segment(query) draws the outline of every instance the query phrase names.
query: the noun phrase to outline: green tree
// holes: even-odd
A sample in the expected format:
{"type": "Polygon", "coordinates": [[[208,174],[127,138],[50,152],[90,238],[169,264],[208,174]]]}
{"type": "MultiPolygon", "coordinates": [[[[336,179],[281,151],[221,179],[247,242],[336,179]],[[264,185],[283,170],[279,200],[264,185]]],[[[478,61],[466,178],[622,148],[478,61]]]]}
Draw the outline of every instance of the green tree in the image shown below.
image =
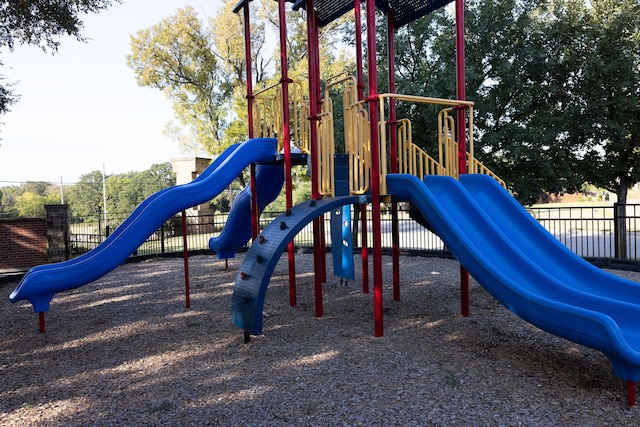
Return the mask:
{"type": "MultiPolygon", "coordinates": [[[[175,185],[175,178],[170,162],[155,164],[145,171],[139,172],[130,172],[122,174],[106,176],[106,187],[107,211],[122,214],[127,214],[133,211],[137,205],[153,194],[163,189],[175,185]]],[[[68,191],[71,209],[75,216],[88,216],[103,212],[104,207],[103,176],[102,171],[93,171],[80,177],[79,182],[68,191]]]]}
{"type": "Polygon", "coordinates": [[[128,65],[135,71],[139,85],[154,87],[163,91],[173,104],[175,116],[179,124],[169,124],[167,132],[175,137],[184,146],[191,148],[202,147],[211,153],[219,153],[219,144],[226,121],[226,109],[230,93],[225,89],[227,77],[211,45],[210,36],[192,7],[186,7],[149,29],[139,31],[136,36],[131,37],[132,54],[127,57],[128,65]],[[183,134],[180,129],[185,126],[189,128],[189,134],[183,134]]]}
{"type": "MultiPolygon", "coordinates": [[[[233,119],[233,98],[239,93],[235,89],[244,85],[244,49],[242,39],[242,22],[239,16],[231,12],[232,2],[227,0],[220,13],[205,26],[192,7],[181,9],[175,14],[149,29],[143,30],[131,38],[132,53],[127,57],[128,64],[135,71],[139,85],[154,87],[162,90],[172,102],[177,122],[168,124],[166,132],[184,147],[191,149],[203,149],[210,154],[219,154],[229,143],[238,142],[223,139],[225,131],[233,119]]],[[[264,43],[264,34],[260,23],[254,25],[255,35],[254,56],[259,54],[264,43]]],[[[259,69],[256,74],[258,78],[265,75],[265,69],[259,69]]]]}
{"type": "MultiPolygon", "coordinates": [[[[5,0],[0,7],[0,47],[6,47],[12,52],[16,43],[34,45],[46,50],[55,52],[60,44],[59,37],[69,35],[80,41],[85,41],[82,35],[83,25],[81,15],[89,13],[96,13],[108,7],[115,2],[119,4],[120,0],[69,0],[65,1],[35,0],[28,1],[20,0],[5,0]]],[[[19,97],[15,94],[11,83],[0,85],[0,115],[8,112],[11,106],[17,102],[19,97]]],[[[0,83],[5,80],[0,74],[0,83]]],[[[0,66],[5,65],[0,61],[0,66]]]]}
{"type": "MultiPolygon", "coordinates": [[[[135,71],[139,85],[162,89],[173,103],[177,121],[168,125],[166,132],[185,147],[203,149],[210,154],[218,154],[230,144],[244,141],[248,132],[245,81],[244,25],[241,14],[234,14],[232,10],[237,1],[225,0],[217,15],[203,23],[192,8],[183,9],[149,29],[138,32],[131,40],[132,51],[128,58],[128,64],[135,71]]],[[[254,4],[251,10],[252,73],[256,90],[279,81],[279,64],[274,68],[280,50],[267,45],[267,34],[278,35],[277,2],[263,2],[254,4]]],[[[307,83],[306,27],[304,13],[288,12],[288,46],[290,78],[307,83]]],[[[353,64],[353,60],[344,55],[338,57],[334,48],[326,47],[322,50],[322,68],[329,76],[345,69],[345,64],[353,64]]],[[[334,46],[340,38],[340,23],[323,29],[321,36],[324,46],[334,46]]],[[[303,84],[303,93],[307,93],[307,86],[303,84]]]]}
{"type": "MultiPolygon", "coordinates": [[[[640,14],[637,0],[612,1],[604,0],[468,0],[465,17],[466,44],[467,98],[475,102],[476,155],[504,179],[521,203],[536,201],[543,192],[577,191],[585,181],[615,191],[621,201],[626,200],[626,189],[638,180],[638,161],[639,73],[638,47],[640,14]]],[[[455,98],[455,18],[443,9],[399,30],[397,36],[398,92],[411,94],[455,98]]],[[[419,144],[428,147],[433,146],[435,123],[424,110],[401,106],[398,110],[414,121],[414,133],[419,144]]]]}
{"type": "Polygon", "coordinates": [[[22,217],[44,217],[46,213],[44,206],[50,204],[60,204],[60,195],[58,194],[40,195],[29,192],[25,192],[17,198],[15,206],[18,212],[18,215],[22,217]]]}
{"type": "Polygon", "coordinates": [[[584,157],[586,165],[586,177],[590,183],[616,193],[620,204],[626,204],[628,189],[640,180],[640,3],[636,0],[591,0],[592,7],[584,20],[586,24],[583,28],[589,31],[588,45],[582,46],[585,62],[581,78],[583,84],[579,88],[584,110],[581,122],[582,126],[578,131],[584,134],[590,149],[584,157]]]}
{"type": "Polygon", "coordinates": [[[47,195],[50,191],[51,183],[43,181],[27,181],[23,186],[24,192],[32,193],[41,196],[47,195]]]}
{"type": "Polygon", "coordinates": [[[103,175],[101,171],[97,170],[81,176],[77,184],[68,190],[68,197],[72,212],[75,216],[84,217],[97,214],[103,211],[103,175]]]}
{"type": "Polygon", "coordinates": [[[152,165],[150,169],[142,172],[131,172],[124,174],[110,176],[107,182],[107,207],[109,212],[115,212],[125,214],[132,212],[140,203],[153,194],[165,188],[175,185],[175,179],[170,162],[152,165]]]}
{"type": "Polygon", "coordinates": [[[13,185],[13,186],[4,187],[1,189],[2,193],[2,203],[0,206],[0,212],[5,216],[13,216],[17,215],[17,211],[15,207],[16,199],[25,192],[23,186],[17,186],[13,185]]]}

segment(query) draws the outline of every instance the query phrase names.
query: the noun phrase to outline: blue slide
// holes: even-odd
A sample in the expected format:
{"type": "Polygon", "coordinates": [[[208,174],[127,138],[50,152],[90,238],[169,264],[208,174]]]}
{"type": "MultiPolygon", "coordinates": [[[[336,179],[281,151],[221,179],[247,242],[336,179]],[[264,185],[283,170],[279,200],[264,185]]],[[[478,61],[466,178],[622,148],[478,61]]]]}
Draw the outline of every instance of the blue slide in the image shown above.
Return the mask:
{"type": "MultiPolygon", "coordinates": [[[[251,195],[250,186],[246,186],[234,200],[225,226],[219,235],[211,238],[209,242],[209,248],[217,254],[219,258],[233,258],[239,248],[245,245],[251,237],[251,195]]],[[[278,196],[284,182],[284,169],[282,164],[258,164],[256,168],[256,189],[259,214],[263,212],[264,208],[278,196]]]]}
{"type": "Polygon", "coordinates": [[[639,284],[610,275],[583,261],[554,242],[555,238],[547,232],[504,190],[493,185],[487,178],[475,176],[461,177],[461,183],[449,177],[428,176],[422,181],[412,175],[387,175],[388,192],[398,199],[413,201],[454,255],[482,286],[511,311],[530,323],[553,334],[603,352],[610,360],[615,375],[629,381],[640,381],[640,329],[637,322],[640,317],[639,284]]]}
{"type": "Polygon", "coordinates": [[[123,262],[154,232],[171,216],[187,208],[206,202],[220,193],[251,163],[272,161],[275,157],[277,140],[270,137],[250,140],[230,147],[222,154],[194,181],[159,191],[141,203],[123,223],[98,247],[79,257],[65,262],[34,267],[27,273],[18,286],[9,296],[11,303],[26,299],[32,304],[36,312],[44,312],[49,310],[50,301],[56,293],[66,290],[73,289],[91,282],[105,275],[123,262]]]}

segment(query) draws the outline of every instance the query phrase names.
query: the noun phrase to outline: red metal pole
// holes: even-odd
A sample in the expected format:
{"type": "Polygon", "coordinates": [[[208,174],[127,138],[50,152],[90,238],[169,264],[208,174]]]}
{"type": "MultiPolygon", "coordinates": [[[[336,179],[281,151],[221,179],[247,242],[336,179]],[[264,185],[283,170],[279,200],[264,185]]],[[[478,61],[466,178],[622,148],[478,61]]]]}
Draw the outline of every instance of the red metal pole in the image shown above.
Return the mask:
{"type": "Polygon", "coordinates": [[[371,157],[371,178],[372,218],[373,246],[374,308],[374,336],[378,337],[383,336],[383,302],[381,232],[380,191],[380,152],[378,122],[379,116],[378,112],[377,69],[375,0],[366,0],[367,34],[368,68],[368,84],[369,88],[367,100],[369,104],[371,157]]]}
{"type": "Polygon", "coordinates": [[[186,212],[184,209],[182,212],[182,223],[183,245],[184,274],[185,280],[185,296],[186,300],[185,305],[187,309],[190,309],[190,293],[189,270],[189,264],[188,257],[189,259],[187,236],[187,227],[186,212]]]}
{"type": "Polygon", "coordinates": [[[249,2],[246,2],[244,9],[244,30],[245,52],[246,82],[246,91],[248,118],[248,134],[249,138],[254,138],[253,99],[252,66],[251,41],[250,15],[249,10],[249,2]]]}
{"type": "MultiPolygon", "coordinates": [[[[364,99],[364,84],[363,61],[362,36],[361,32],[362,28],[361,9],[361,0],[355,0],[354,5],[356,33],[356,58],[357,74],[356,78],[358,102],[364,99]]],[[[361,248],[362,270],[362,285],[364,294],[369,293],[368,247],[367,225],[367,204],[364,203],[359,205],[361,222],[361,248]]]]}
{"type": "MultiPolygon", "coordinates": [[[[247,120],[248,126],[248,135],[249,139],[254,138],[253,105],[252,63],[251,48],[251,34],[250,23],[249,2],[246,2],[244,9],[244,30],[245,52],[246,82],[246,90],[247,108],[248,116],[247,120]]],[[[251,164],[250,169],[251,210],[251,219],[252,241],[256,239],[259,233],[259,214],[257,198],[256,169],[255,164],[251,164]]]]}
{"type": "Polygon", "coordinates": [[[357,88],[358,100],[364,100],[364,86],[363,63],[362,38],[361,29],[362,31],[361,6],[361,0],[354,0],[355,25],[356,31],[355,35],[356,41],[356,56],[357,76],[356,74],[357,82],[357,88]]]}
{"type": "MultiPolygon", "coordinates": [[[[464,0],[456,0],[456,63],[457,85],[457,99],[466,101],[465,76],[465,49],[464,34],[465,30],[464,19],[464,0]]],[[[467,172],[466,157],[466,109],[458,109],[457,114],[458,152],[458,166],[459,174],[463,174],[467,172]]],[[[467,317],[470,313],[470,305],[469,274],[461,264],[460,268],[461,292],[461,315],[467,317]]]]}
{"type": "MultiPolygon", "coordinates": [[[[392,277],[393,299],[397,301],[400,300],[400,283],[399,260],[399,236],[398,203],[393,200],[391,205],[392,213],[392,277]]],[[[394,11],[390,9],[387,13],[388,69],[388,84],[390,93],[396,93],[395,64],[395,16],[394,11]]],[[[389,109],[390,155],[391,162],[390,169],[390,173],[398,173],[397,138],[397,112],[395,99],[390,99],[389,109]]]]}
{"type": "Polygon", "coordinates": [[[367,204],[359,204],[360,211],[361,223],[361,247],[362,269],[362,284],[363,288],[362,290],[363,294],[369,294],[369,267],[368,260],[369,256],[368,243],[368,237],[367,204]]]}
{"type": "MultiPolygon", "coordinates": [[[[291,157],[290,136],[289,86],[290,80],[288,76],[287,43],[286,13],[285,4],[285,0],[278,0],[279,10],[279,30],[280,52],[281,79],[282,89],[282,109],[283,127],[282,136],[284,152],[285,180],[285,188],[286,208],[289,209],[293,206],[292,197],[291,157]]],[[[289,288],[290,306],[296,306],[296,287],[294,245],[293,240],[287,247],[288,256],[289,288]]]]}
{"type": "Polygon", "coordinates": [[[636,402],[635,395],[635,385],[634,381],[627,381],[627,403],[629,407],[631,407],[635,406],[636,402]]]}
{"type": "Polygon", "coordinates": [[[42,334],[46,333],[45,332],[45,313],[43,312],[39,312],[39,332],[42,334]]]}
{"type": "MultiPolygon", "coordinates": [[[[318,135],[317,127],[319,118],[318,112],[319,108],[320,74],[318,55],[319,34],[317,14],[314,9],[313,0],[308,0],[307,5],[307,33],[309,76],[309,107],[310,133],[310,143],[311,159],[315,160],[319,158],[318,135]]],[[[322,231],[320,219],[314,219],[313,224],[314,248],[314,284],[315,316],[320,318],[323,314],[323,300],[322,296],[323,274],[323,259],[325,255],[322,250],[322,231]]],[[[317,200],[321,198],[318,188],[319,176],[317,165],[314,161],[311,168],[311,185],[312,199],[317,200]]]]}

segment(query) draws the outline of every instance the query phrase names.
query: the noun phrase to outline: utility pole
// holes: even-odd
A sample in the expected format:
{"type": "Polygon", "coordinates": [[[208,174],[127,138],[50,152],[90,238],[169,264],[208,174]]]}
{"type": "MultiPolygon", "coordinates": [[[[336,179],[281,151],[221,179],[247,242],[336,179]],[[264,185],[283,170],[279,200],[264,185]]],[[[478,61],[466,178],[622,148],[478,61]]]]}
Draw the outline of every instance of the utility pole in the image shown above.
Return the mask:
{"type": "Polygon", "coordinates": [[[102,173],[103,177],[103,206],[104,224],[106,232],[107,236],[108,234],[108,224],[107,219],[108,215],[107,206],[106,185],[106,180],[105,165],[103,162],[103,169],[102,173]]]}
{"type": "Polygon", "coordinates": [[[63,180],[61,175],[60,178],[60,190],[61,200],[61,204],[64,205],[64,199],[63,184],[63,180]]]}

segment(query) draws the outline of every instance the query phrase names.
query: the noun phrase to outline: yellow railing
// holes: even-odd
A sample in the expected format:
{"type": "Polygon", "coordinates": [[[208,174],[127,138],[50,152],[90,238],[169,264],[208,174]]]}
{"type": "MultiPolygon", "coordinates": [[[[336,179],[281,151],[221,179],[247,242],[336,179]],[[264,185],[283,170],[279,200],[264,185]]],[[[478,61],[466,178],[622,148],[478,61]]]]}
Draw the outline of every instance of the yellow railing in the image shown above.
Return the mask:
{"type": "Polygon", "coordinates": [[[266,87],[259,91],[254,93],[253,106],[253,129],[255,137],[262,137],[266,138],[276,137],[281,138],[282,133],[280,125],[282,121],[282,109],[281,92],[280,83],[266,87]]]}
{"type": "Polygon", "coordinates": [[[495,179],[502,187],[507,188],[505,181],[484,165],[476,160],[472,164],[470,161],[470,155],[467,151],[467,159],[468,163],[474,165],[469,167],[467,173],[474,174],[484,174],[489,176],[495,179]]]}
{"type": "Polygon", "coordinates": [[[370,166],[369,117],[368,113],[364,108],[364,102],[357,102],[357,93],[356,78],[345,73],[327,79],[325,90],[319,126],[319,150],[317,164],[320,178],[319,191],[322,195],[335,195],[333,170],[335,149],[334,126],[333,120],[334,114],[333,104],[330,94],[330,89],[339,85],[343,85],[343,102],[344,134],[345,140],[344,149],[349,159],[349,188],[350,194],[364,194],[368,189],[370,177],[370,166]]]}
{"type": "MultiPolygon", "coordinates": [[[[447,175],[457,178],[459,177],[458,162],[458,144],[455,138],[455,120],[449,113],[455,109],[447,108],[440,111],[438,118],[438,133],[439,143],[440,161],[448,172],[447,175]]],[[[488,175],[495,179],[501,185],[506,188],[506,183],[492,171],[479,161],[472,155],[473,147],[469,147],[472,148],[466,153],[467,169],[467,173],[474,174],[483,174],[488,175]]],[[[473,121],[473,116],[468,119],[473,121]]],[[[473,129],[470,125],[470,131],[473,129]]]]}
{"type": "Polygon", "coordinates": [[[458,164],[457,143],[455,139],[456,132],[454,119],[451,115],[447,114],[454,109],[451,108],[445,108],[438,113],[438,122],[437,126],[438,132],[438,140],[439,162],[443,167],[444,171],[443,174],[457,178],[458,176],[458,164]]]}
{"type": "Polygon", "coordinates": [[[444,169],[439,162],[434,159],[416,145],[412,143],[412,133],[411,121],[408,119],[402,119],[398,121],[398,128],[397,132],[398,136],[398,169],[399,173],[415,175],[419,177],[423,177],[428,174],[431,175],[444,175],[444,169]]]}
{"type": "Polygon", "coordinates": [[[335,155],[334,125],[332,112],[326,112],[323,104],[323,110],[320,116],[317,124],[318,128],[318,148],[317,159],[315,159],[315,164],[318,169],[318,175],[319,179],[318,186],[318,192],[324,196],[335,196],[334,177],[334,161],[335,155]]]}
{"type": "MultiPolygon", "coordinates": [[[[473,163],[473,102],[469,101],[444,99],[388,93],[379,95],[379,109],[380,119],[379,123],[380,137],[380,195],[387,195],[386,182],[389,161],[387,127],[389,120],[385,108],[388,104],[385,100],[389,102],[409,102],[415,104],[422,104],[441,105],[447,107],[462,107],[466,109],[468,118],[468,145],[471,156],[471,160],[473,163]]],[[[448,128],[447,130],[441,130],[440,122],[438,131],[439,145],[441,148],[439,165],[440,169],[434,166],[435,170],[447,175],[455,174],[454,170],[451,166],[447,167],[447,159],[454,162],[455,156],[447,155],[445,153],[451,153],[451,148],[447,147],[446,144],[451,142],[453,138],[446,138],[447,135],[455,135],[454,128],[451,120],[447,119],[443,115],[443,120],[448,128]],[[442,147],[443,142],[445,146],[442,147]]],[[[419,156],[427,156],[423,151],[419,156]]],[[[417,146],[416,152],[421,151],[417,146]]],[[[453,108],[447,108],[449,111],[453,108]]],[[[424,157],[426,162],[429,161],[424,157]]],[[[410,141],[409,144],[413,145],[410,141]]]]}
{"type": "MultiPolygon", "coordinates": [[[[325,196],[334,196],[334,163],[335,147],[333,103],[329,92],[332,87],[343,85],[343,100],[345,151],[349,158],[349,194],[363,194],[368,191],[371,177],[371,148],[369,112],[364,101],[358,101],[356,79],[344,73],[327,79],[321,112],[316,120],[309,120],[308,101],[304,99],[302,84],[294,83],[289,85],[290,129],[292,143],[303,153],[310,153],[310,126],[315,125],[318,131],[318,152],[314,164],[319,173],[319,193],[325,196]]],[[[379,96],[380,119],[379,123],[380,177],[380,195],[386,195],[386,177],[390,161],[388,144],[389,119],[385,108],[392,102],[409,102],[415,104],[428,104],[445,106],[438,114],[438,157],[437,161],[412,142],[411,122],[407,119],[397,121],[398,172],[421,177],[428,174],[446,175],[458,178],[458,146],[456,138],[455,114],[449,114],[461,108],[466,109],[467,125],[467,168],[469,173],[478,173],[490,175],[505,187],[504,181],[475,159],[473,140],[473,102],[387,93],[379,96]]],[[[278,151],[282,150],[284,143],[283,139],[282,86],[278,83],[254,93],[254,135],[258,137],[278,137],[278,151]]]]}
{"type": "MultiPolygon", "coordinates": [[[[253,108],[254,136],[259,137],[269,137],[278,139],[278,152],[282,150],[284,145],[283,134],[282,91],[281,84],[277,83],[254,93],[253,108]]],[[[293,82],[289,86],[290,136],[294,146],[304,153],[310,153],[308,109],[308,103],[303,96],[304,92],[301,83],[293,82]]]]}
{"type": "Polygon", "coordinates": [[[360,101],[351,105],[345,109],[345,150],[349,156],[349,189],[351,194],[363,194],[368,192],[371,173],[371,146],[369,118],[369,113],[364,107],[364,102],[360,101]]]}

